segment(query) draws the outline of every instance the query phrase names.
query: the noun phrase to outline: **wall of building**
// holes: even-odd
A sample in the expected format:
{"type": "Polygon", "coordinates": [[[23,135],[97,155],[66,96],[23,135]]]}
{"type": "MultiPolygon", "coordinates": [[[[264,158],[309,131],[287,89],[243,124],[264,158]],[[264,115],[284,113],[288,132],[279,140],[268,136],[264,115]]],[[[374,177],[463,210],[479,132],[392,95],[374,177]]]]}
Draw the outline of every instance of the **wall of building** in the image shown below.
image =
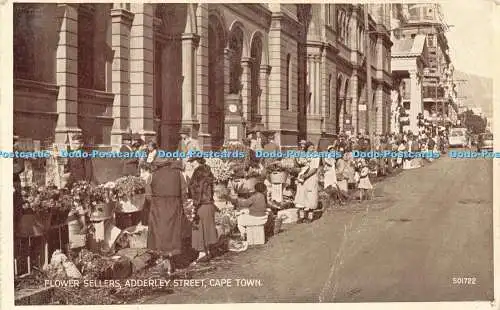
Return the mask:
{"type": "Polygon", "coordinates": [[[149,139],[155,135],[162,146],[175,147],[180,127],[189,126],[207,148],[223,138],[227,98],[234,90],[242,102],[242,121],[248,126],[261,124],[264,128],[278,132],[278,142],[284,145],[295,145],[298,138],[306,137],[316,141],[322,136],[331,136],[344,128],[345,113],[351,115],[357,132],[359,115],[358,104],[367,101],[362,91],[366,80],[363,64],[365,53],[368,49],[373,61],[372,69],[374,104],[373,126],[379,134],[388,130],[390,66],[387,60],[390,56],[389,23],[390,7],[383,5],[370,7],[370,31],[378,30],[367,47],[364,42],[363,6],[346,4],[120,4],[98,4],[58,6],[54,4],[16,4],[15,27],[15,106],[14,125],[16,134],[43,139],[52,138],[61,142],[68,133],[82,131],[89,144],[108,146],[119,143],[123,134],[131,130],[149,139]],[[234,44],[241,47],[232,52],[234,44]]]}

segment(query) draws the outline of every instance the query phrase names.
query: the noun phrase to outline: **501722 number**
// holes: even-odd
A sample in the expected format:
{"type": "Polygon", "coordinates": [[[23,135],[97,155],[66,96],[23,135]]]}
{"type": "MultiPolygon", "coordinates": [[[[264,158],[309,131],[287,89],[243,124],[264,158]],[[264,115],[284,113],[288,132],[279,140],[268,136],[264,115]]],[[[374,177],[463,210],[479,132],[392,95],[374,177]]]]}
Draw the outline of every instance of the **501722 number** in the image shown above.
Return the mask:
{"type": "Polygon", "coordinates": [[[452,283],[455,285],[476,285],[477,281],[478,280],[474,277],[453,277],[452,279],[452,283]]]}

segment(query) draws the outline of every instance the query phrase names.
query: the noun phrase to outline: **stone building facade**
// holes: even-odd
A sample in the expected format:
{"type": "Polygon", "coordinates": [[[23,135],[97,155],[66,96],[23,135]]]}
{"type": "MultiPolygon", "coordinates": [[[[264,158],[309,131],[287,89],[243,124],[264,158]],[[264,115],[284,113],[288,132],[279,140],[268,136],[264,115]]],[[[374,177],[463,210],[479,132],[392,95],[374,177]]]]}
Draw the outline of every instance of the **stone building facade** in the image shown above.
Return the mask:
{"type": "Polygon", "coordinates": [[[296,145],[297,139],[306,138],[316,142],[321,136],[330,136],[342,131],[367,132],[368,116],[376,133],[390,132],[390,93],[392,85],[391,66],[390,5],[372,4],[368,6],[368,26],[364,26],[364,5],[342,4],[147,4],[82,4],[16,4],[14,8],[14,131],[18,136],[64,143],[70,133],[82,132],[88,144],[105,148],[120,145],[123,135],[131,131],[139,133],[147,140],[155,138],[163,149],[176,148],[180,127],[189,127],[205,148],[218,148],[230,139],[242,139],[246,128],[256,126],[276,132],[277,142],[284,146],[296,145]],[[367,52],[371,63],[372,90],[366,92],[366,70],[367,52]],[[373,99],[373,109],[366,109],[367,95],[373,99]],[[369,43],[365,43],[365,29],[369,31],[369,43]]]}
{"type": "Polygon", "coordinates": [[[392,28],[395,29],[392,39],[394,46],[392,57],[394,85],[394,91],[399,94],[399,103],[408,113],[408,123],[406,127],[414,133],[417,128],[417,116],[420,112],[425,119],[434,122],[453,122],[457,111],[455,86],[453,80],[453,67],[449,54],[448,42],[445,34],[448,28],[444,20],[440,4],[393,4],[391,19],[392,28]]]}

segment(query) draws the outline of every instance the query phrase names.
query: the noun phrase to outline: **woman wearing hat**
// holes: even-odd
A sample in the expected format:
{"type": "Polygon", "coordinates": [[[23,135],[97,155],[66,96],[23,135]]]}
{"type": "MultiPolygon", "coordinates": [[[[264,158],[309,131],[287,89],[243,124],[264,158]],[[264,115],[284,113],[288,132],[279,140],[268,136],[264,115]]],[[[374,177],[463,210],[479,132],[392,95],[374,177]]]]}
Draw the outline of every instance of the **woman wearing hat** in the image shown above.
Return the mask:
{"type": "Polygon", "coordinates": [[[196,211],[193,222],[192,241],[192,247],[199,252],[198,261],[204,260],[208,258],[210,248],[218,242],[218,239],[215,220],[215,214],[217,210],[213,198],[214,177],[209,167],[205,163],[205,158],[190,158],[189,161],[194,169],[192,177],[189,183],[189,193],[196,211]]]}
{"type": "MultiPolygon", "coordinates": [[[[295,204],[299,211],[299,221],[311,220],[313,216],[312,211],[318,208],[318,171],[320,163],[320,157],[314,157],[307,160],[306,164],[302,167],[297,179],[297,190],[295,198],[295,204]]],[[[315,148],[313,142],[306,142],[306,152],[314,152],[315,148]]]]}
{"type": "Polygon", "coordinates": [[[153,172],[150,185],[151,191],[151,202],[148,226],[148,234],[147,245],[148,249],[159,252],[163,259],[169,275],[174,272],[173,256],[181,254],[183,233],[182,234],[184,212],[183,211],[183,189],[186,185],[183,180],[181,172],[174,167],[174,160],[165,158],[157,158],[152,166],[153,172]]]}

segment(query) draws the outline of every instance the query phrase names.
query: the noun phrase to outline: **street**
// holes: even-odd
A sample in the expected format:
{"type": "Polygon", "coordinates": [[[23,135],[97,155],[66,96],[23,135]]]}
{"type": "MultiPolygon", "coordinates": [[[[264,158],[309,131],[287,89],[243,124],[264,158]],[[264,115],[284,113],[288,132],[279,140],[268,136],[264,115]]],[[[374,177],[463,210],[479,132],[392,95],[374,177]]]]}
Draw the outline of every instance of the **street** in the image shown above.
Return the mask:
{"type": "Polygon", "coordinates": [[[271,238],[266,245],[237,254],[229,254],[230,267],[194,277],[208,279],[233,279],[232,286],[207,285],[207,287],[174,288],[173,294],[140,300],[144,303],[218,303],[245,302],[415,302],[493,300],[492,173],[492,160],[453,159],[445,157],[419,169],[404,171],[377,184],[374,200],[360,204],[353,202],[348,208],[331,210],[320,219],[312,223],[287,226],[283,232],[271,238]],[[261,280],[251,287],[236,287],[235,279],[254,279],[261,280]]]}

